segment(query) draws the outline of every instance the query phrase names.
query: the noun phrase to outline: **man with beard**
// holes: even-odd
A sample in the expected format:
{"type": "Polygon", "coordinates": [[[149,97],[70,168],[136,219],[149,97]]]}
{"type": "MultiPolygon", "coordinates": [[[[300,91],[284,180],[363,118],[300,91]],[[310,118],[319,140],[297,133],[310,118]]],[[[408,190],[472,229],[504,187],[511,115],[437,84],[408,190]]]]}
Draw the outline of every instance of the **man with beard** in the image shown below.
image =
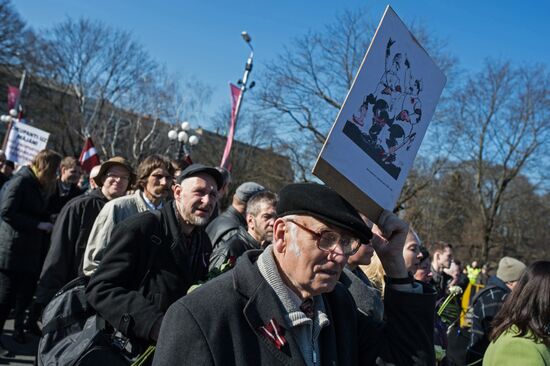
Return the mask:
{"type": "Polygon", "coordinates": [[[105,246],[109,241],[112,233],[116,225],[125,219],[141,212],[158,210],[163,208],[167,197],[169,196],[173,178],[173,168],[168,158],[160,155],[151,155],[144,159],[139,165],[137,169],[137,189],[134,194],[116,199],[106,204],[97,217],[95,221],[86,246],[83,263],[83,272],[86,276],[90,276],[96,269],[102,257],[105,246]]]}
{"type": "Polygon", "coordinates": [[[273,243],[263,251],[253,250],[246,252],[231,271],[211,281],[174,303],[166,313],[155,352],[153,366],[212,365],[236,366],[259,365],[427,365],[434,365],[433,331],[434,295],[433,290],[414,282],[407,272],[402,252],[409,226],[389,211],[384,211],[376,221],[385,241],[372,242],[386,271],[385,308],[385,323],[375,325],[363,314],[357,311],[357,306],[348,291],[338,284],[339,277],[349,257],[358,251],[361,243],[370,241],[372,234],[355,209],[332,189],[318,184],[299,183],[288,185],[280,191],[276,219],[273,225],[273,243]]]}
{"type": "Polygon", "coordinates": [[[142,213],[128,219],[118,225],[114,230],[101,264],[92,276],[86,290],[87,300],[100,316],[117,330],[115,337],[131,344],[130,358],[143,351],[145,347],[156,342],[165,311],[174,302],[186,294],[190,286],[205,278],[208,270],[208,262],[211,251],[211,243],[203,228],[212,213],[217,200],[217,189],[223,184],[221,175],[215,168],[193,163],[181,173],[174,188],[174,200],[162,207],[159,211],[142,213]]]}
{"type": "Polygon", "coordinates": [[[276,216],[277,195],[268,191],[262,191],[253,195],[247,203],[246,214],[247,229],[240,227],[238,233],[227,240],[222,242],[214,248],[210,262],[210,269],[219,268],[225,263],[234,261],[243,254],[246,250],[264,248],[271,243],[273,236],[273,226],[276,216]]]}

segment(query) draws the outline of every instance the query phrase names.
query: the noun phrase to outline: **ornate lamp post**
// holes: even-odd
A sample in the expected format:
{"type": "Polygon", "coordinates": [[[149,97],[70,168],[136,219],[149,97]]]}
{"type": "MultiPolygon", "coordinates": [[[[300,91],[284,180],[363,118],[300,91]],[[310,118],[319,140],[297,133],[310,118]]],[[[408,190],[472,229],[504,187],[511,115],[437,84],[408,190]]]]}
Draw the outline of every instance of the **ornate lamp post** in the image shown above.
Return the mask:
{"type": "Polygon", "coordinates": [[[173,129],[168,132],[168,137],[174,144],[177,140],[179,143],[177,158],[179,161],[185,156],[190,154],[192,147],[197,145],[199,142],[199,138],[198,134],[192,134],[193,131],[189,122],[185,121],[180,124],[179,129],[173,129]]]}

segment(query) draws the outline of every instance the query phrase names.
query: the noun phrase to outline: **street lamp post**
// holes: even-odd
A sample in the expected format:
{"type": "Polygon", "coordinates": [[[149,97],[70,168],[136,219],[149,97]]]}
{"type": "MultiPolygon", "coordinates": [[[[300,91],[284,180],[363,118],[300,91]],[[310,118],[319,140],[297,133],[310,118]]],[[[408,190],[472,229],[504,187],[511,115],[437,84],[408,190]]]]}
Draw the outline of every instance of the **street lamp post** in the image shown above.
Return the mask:
{"type": "Polygon", "coordinates": [[[192,134],[192,130],[191,126],[189,122],[185,121],[186,122],[182,122],[178,129],[173,129],[168,132],[168,137],[174,144],[177,140],[179,142],[177,158],[179,162],[183,157],[189,155],[193,146],[197,145],[199,142],[199,138],[196,134],[192,134]]]}
{"type": "MultiPolygon", "coordinates": [[[[227,138],[226,147],[225,147],[220,166],[227,168],[233,140],[237,125],[238,118],[245,92],[249,89],[252,89],[255,85],[255,81],[248,83],[248,79],[253,67],[254,50],[251,43],[251,37],[245,30],[241,34],[243,39],[247,44],[250,49],[250,53],[246,63],[244,73],[242,79],[239,79],[237,83],[240,87],[240,91],[238,97],[231,115],[231,123],[227,138]]],[[[232,94],[233,96],[233,89],[232,94]]]]}
{"type": "Polygon", "coordinates": [[[234,117],[235,119],[235,128],[236,130],[236,125],[244,94],[248,89],[252,89],[255,85],[255,81],[251,81],[248,85],[248,79],[253,67],[254,50],[251,43],[251,38],[249,34],[245,31],[240,34],[245,42],[246,42],[250,49],[250,53],[246,63],[245,68],[242,79],[238,80],[237,84],[240,86],[241,92],[238,99],[236,104],[234,117]]]}

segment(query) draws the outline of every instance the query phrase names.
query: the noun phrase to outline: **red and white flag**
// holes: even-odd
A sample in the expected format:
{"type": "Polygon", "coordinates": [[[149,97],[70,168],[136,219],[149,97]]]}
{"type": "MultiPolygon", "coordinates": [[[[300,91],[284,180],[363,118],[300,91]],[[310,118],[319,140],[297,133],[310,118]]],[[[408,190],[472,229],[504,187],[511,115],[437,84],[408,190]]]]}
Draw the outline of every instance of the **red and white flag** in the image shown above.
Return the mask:
{"type": "Polygon", "coordinates": [[[89,136],[86,140],[80,156],[79,160],[83,169],[88,173],[90,172],[93,167],[100,164],[100,159],[93,144],[92,140],[89,136]]]}
{"type": "Polygon", "coordinates": [[[226,144],[220,165],[222,167],[227,168],[229,161],[229,157],[234,137],[236,125],[237,109],[240,102],[242,91],[239,87],[231,83],[230,83],[232,108],[231,111],[231,118],[229,131],[226,144]]]}
{"type": "Polygon", "coordinates": [[[8,111],[15,108],[20,94],[20,92],[18,88],[13,86],[8,85],[8,111]]]}

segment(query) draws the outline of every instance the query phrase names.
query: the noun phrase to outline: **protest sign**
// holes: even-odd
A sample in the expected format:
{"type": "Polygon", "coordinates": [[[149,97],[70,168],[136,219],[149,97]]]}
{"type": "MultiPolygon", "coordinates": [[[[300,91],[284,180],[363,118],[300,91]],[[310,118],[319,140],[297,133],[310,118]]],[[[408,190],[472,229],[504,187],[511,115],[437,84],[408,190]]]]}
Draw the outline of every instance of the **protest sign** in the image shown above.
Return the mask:
{"type": "Polygon", "coordinates": [[[20,165],[29,164],[38,152],[46,148],[47,142],[49,137],[49,133],[24,123],[15,122],[12,126],[10,131],[5,153],[8,160],[11,160],[20,165]]]}
{"type": "Polygon", "coordinates": [[[313,173],[343,196],[359,210],[375,221],[383,209],[393,210],[434,111],[446,81],[445,76],[392,9],[388,5],[350,90],[316,162],[313,173]]]}

